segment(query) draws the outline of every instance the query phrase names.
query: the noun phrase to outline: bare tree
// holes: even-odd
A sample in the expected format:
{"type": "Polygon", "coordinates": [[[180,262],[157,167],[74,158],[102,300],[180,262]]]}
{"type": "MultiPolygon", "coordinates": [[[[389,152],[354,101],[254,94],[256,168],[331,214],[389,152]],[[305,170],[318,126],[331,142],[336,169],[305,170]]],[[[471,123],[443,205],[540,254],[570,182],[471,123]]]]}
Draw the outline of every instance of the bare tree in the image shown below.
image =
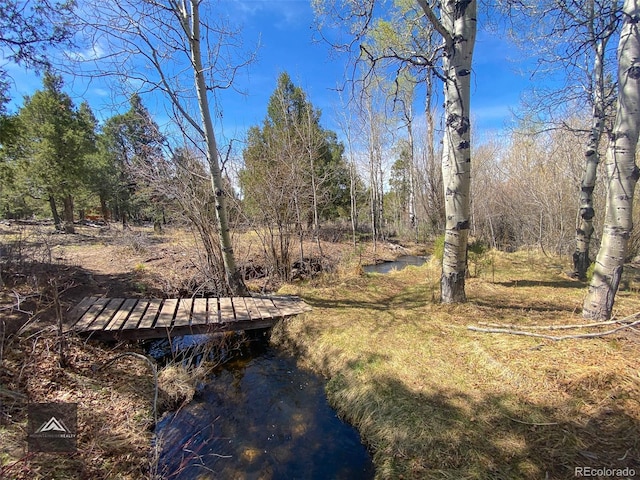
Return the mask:
{"type": "MultiPolygon", "coordinates": [[[[607,43],[612,36],[617,22],[618,0],[611,0],[610,10],[604,12],[595,10],[596,3],[594,0],[587,2],[588,23],[587,21],[588,43],[593,53],[592,81],[590,87],[590,97],[592,101],[592,124],[585,153],[585,167],[581,183],[579,202],[579,217],[576,232],[576,248],[573,254],[574,274],[577,278],[586,279],[586,273],[591,263],[589,256],[589,249],[594,228],[593,219],[595,214],[593,206],[593,192],[596,184],[597,168],[600,160],[599,149],[601,137],[604,130],[607,113],[612,102],[613,90],[607,83],[605,73],[605,66],[607,47],[607,43]]],[[[597,2],[600,8],[601,2],[597,2]]]]}
{"type": "Polygon", "coordinates": [[[575,277],[586,280],[586,272],[591,262],[589,253],[595,213],[593,199],[600,154],[601,137],[612,114],[612,106],[615,99],[615,84],[609,79],[613,66],[613,50],[607,46],[617,29],[621,4],[620,0],[587,0],[579,2],[571,0],[542,0],[538,2],[524,2],[513,0],[502,0],[502,4],[508,9],[517,41],[528,52],[535,52],[537,63],[532,77],[557,74],[565,80],[560,88],[549,87],[534,89],[525,105],[527,114],[541,114],[542,129],[556,128],[566,131],[573,130],[566,120],[571,117],[569,109],[589,105],[591,109],[591,126],[581,131],[585,137],[585,165],[580,185],[579,202],[573,258],[575,277]]]}
{"type": "MultiPolygon", "coordinates": [[[[441,285],[441,301],[447,303],[466,301],[465,287],[467,242],[470,223],[470,171],[471,157],[470,86],[473,50],[475,45],[477,0],[466,0],[399,2],[390,20],[376,18],[376,1],[354,2],[331,0],[319,1],[315,3],[318,16],[322,18],[330,17],[339,22],[348,21],[354,40],[346,47],[351,47],[358,41],[360,57],[371,65],[371,74],[375,73],[376,66],[409,65],[421,71],[430,70],[436,72],[444,84],[444,106],[445,126],[442,161],[446,216],[445,239],[441,285]],[[434,43],[437,36],[443,41],[439,46],[434,43]]],[[[416,78],[425,78],[423,73],[416,78]]],[[[395,67],[396,74],[401,68],[395,67]]]]}
{"type": "Polygon", "coordinates": [[[443,143],[443,152],[442,165],[445,194],[445,241],[441,285],[441,302],[448,303],[466,301],[465,280],[467,265],[467,245],[470,222],[470,204],[471,156],[470,87],[472,59],[476,32],[476,0],[463,0],[447,2],[441,5],[440,18],[436,18],[433,9],[423,0],[418,0],[429,20],[444,40],[444,54],[442,59],[444,78],[445,129],[443,143]]]}
{"type": "Polygon", "coordinates": [[[623,269],[629,238],[632,228],[632,211],[635,186],[640,175],[640,170],[635,162],[635,158],[640,130],[640,30],[640,0],[624,0],[622,19],[623,24],[618,47],[618,99],[616,119],[610,139],[605,163],[608,180],[607,202],[602,243],[596,261],[595,270],[583,308],[583,316],[590,319],[603,320],[610,318],[623,269]]]}
{"type": "Polygon", "coordinates": [[[435,101],[433,89],[434,85],[434,74],[426,75],[426,92],[424,109],[425,117],[425,131],[415,136],[416,152],[417,157],[416,162],[417,198],[417,205],[421,211],[421,216],[427,220],[429,233],[443,232],[444,226],[444,207],[442,173],[440,158],[442,153],[436,147],[436,112],[433,106],[435,101]]]}
{"type": "Polygon", "coordinates": [[[242,277],[236,265],[232,246],[227,208],[227,193],[224,186],[210,103],[210,92],[232,86],[236,72],[243,64],[234,63],[232,52],[236,50],[237,32],[233,32],[226,24],[212,24],[216,12],[211,10],[200,11],[210,5],[200,0],[125,0],[117,2],[93,2],[82,10],[92,17],[77,18],[89,44],[88,53],[74,54],[73,59],[83,64],[83,72],[92,75],[115,75],[126,85],[134,85],[138,92],[161,91],[169,101],[175,116],[183,118],[190,130],[183,132],[207,157],[214,196],[218,239],[222,254],[226,283],[231,293],[239,295],[248,293],[242,277]],[[95,70],[89,69],[88,65],[95,65],[95,70]],[[187,72],[192,73],[189,81],[187,72]],[[206,51],[201,47],[206,44],[206,51]]]}
{"type": "Polygon", "coordinates": [[[353,104],[343,101],[341,96],[340,103],[336,116],[341,129],[346,138],[346,146],[349,170],[350,214],[350,218],[353,248],[357,247],[358,215],[358,189],[359,181],[355,151],[355,137],[359,136],[361,132],[353,130],[361,123],[354,121],[353,104]]]}
{"type": "Polygon", "coordinates": [[[384,240],[384,181],[383,156],[384,140],[382,131],[385,123],[379,109],[376,106],[374,85],[371,84],[363,94],[363,120],[367,127],[366,138],[368,158],[369,204],[373,244],[376,253],[378,240],[384,240]]]}

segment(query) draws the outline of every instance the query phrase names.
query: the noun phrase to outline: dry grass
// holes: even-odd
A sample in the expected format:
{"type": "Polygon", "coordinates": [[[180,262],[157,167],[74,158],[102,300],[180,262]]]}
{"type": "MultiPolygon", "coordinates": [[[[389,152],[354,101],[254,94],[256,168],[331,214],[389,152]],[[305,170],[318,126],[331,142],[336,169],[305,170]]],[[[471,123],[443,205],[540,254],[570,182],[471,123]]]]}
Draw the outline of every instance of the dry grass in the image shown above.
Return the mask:
{"type": "MultiPolygon", "coordinates": [[[[273,338],[300,351],[302,361],[328,376],[327,394],[340,413],[357,427],[374,453],[379,478],[517,479],[572,478],[574,466],[632,466],[640,473],[640,416],[639,335],[634,331],[603,339],[554,342],[531,338],[468,332],[466,324],[484,321],[520,324],[578,324],[585,287],[562,274],[570,267],[562,261],[526,251],[511,255],[489,252],[477,270],[479,277],[468,280],[469,303],[462,305],[437,304],[439,271],[435,264],[382,275],[363,276],[360,265],[372,262],[374,255],[369,247],[353,253],[349,246],[325,243],[322,250],[339,264],[332,274],[282,290],[302,295],[315,310],[282,324],[273,338]]],[[[0,431],[0,478],[144,478],[148,473],[153,382],[147,364],[127,357],[100,371],[94,369],[122,351],[72,339],[68,352],[69,368],[61,369],[57,364],[54,334],[49,329],[37,336],[14,338],[5,345],[0,380],[4,389],[25,394],[29,401],[70,401],[79,403],[79,453],[69,456],[26,453],[25,448],[26,414],[23,401],[2,396],[0,431]]],[[[163,292],[177,278],[193,277],[194,239],[184,232],[168,230],[158,237],[146,234],[120,238],[117,231],[103,235],[88,229],[75,236],[54,235],[50,240],[25,238],[23,245],[45,245],[36,250],[62,259],[55,272],[68,271],[77,286],[66,293],[63,301],[69,307],[86,294],[137,295],[163,292]]],[[[162,379],[167,405],[176,405],[191,395],[193,384],[178,369],[162,379]]],[[[633,290],[619,293],[615,313],[620,317],[640,310],[635,272],[623,282],[633,290]]],[[[261,261],[256,235],[248,234],[236,237],[240,261],[261,261]]],[[[375,256],[393,259],[394,249],[387,245],[375,256]]],[[[46,316],[37,328],[47,327],[46,316]]]]}
{"type": "MultiPolygon", "coordinates": [[[[569,268],[560,259],[547,258],[530,251],[506,255],[490,251],[492,265],[482,270],[481,277],[467,280],[469,302],[463,305],[441,305],[432,300],[437,294],[438,269],[434,264],[381,276],[355,277],[296,289],[315,310],[282,324],[273,339],[298,350],[303,361],[328,377],[327,392],[331,402],[345,418],[356,426],[374,454],[378,478],[517,479],[574,478],[574,467],[633,467],[640,475],[640,380],[639,371],[640,335],[635,331],[600,339],[557,342],[524,337],[475,333],[465,329],[468,324],[484,321],[531,325],[583,323],[578,313],[585,293],[584,285],[569,279],[562,271],[569,268]]],[[[640,310],[640,299],[628,292],[620,292],[615,312],[620,317],[640,310]]]]}
{"type": "Polygon", "coordinates": [[[69,365],[63,369],[58,364],[55,334],[43,332],[29,337],[15,338],[6,348],[0,380],[5,389],[25,395],[25,399],[8,401],[3,397],[0,427],[0,478],[23,479],[74,479],[78,478],[107,479],[135,479],[144,478],[149,469],[148,447],[151,441],[153,381],[147,365],[135,359],[122,358],[101,371],[97,368],[115,356],[115,353],[99,346],[92,346],[74,338],[69,338],[66,353],[69,365]],[[65,402],[78,403],[78,452],[70,455],[26,452],[26,402],[65,402]]]}

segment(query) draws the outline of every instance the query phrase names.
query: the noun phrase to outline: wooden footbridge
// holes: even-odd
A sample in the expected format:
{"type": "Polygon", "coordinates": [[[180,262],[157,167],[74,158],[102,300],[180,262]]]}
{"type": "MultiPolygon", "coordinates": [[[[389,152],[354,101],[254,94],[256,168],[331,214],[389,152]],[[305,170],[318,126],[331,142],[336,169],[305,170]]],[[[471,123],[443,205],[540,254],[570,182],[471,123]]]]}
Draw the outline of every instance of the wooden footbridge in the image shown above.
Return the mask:
{"type": "Polygon", "coordinates": [[[84,298],[67,316],[66,331],[74,332],[94,339],[107,340],[127,340],[161,338],[169,336],[255,329],[271,327],[280,319],[312,309],[299,297],[287,296],[235,297],[147,299],[106,298],[92,296],[84,298]]]}

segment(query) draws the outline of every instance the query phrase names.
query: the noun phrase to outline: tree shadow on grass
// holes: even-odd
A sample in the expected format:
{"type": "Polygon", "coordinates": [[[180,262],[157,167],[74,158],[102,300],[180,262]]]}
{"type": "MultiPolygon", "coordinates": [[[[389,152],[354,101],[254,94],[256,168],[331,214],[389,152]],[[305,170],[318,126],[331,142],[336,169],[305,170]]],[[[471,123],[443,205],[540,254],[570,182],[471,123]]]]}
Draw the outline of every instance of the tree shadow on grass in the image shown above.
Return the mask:
{"type": "Polygon", "coordinates": [[[494,284],[509,288],[528,287],[545,287],[556,288],[579,289],[585,289],[586,283],[581,281],[573,280],[544,281],[538,280],[510,280],[512,281],[498,282],[494,282],[494,284]]]}
{"type": "Polygon", "coordinates": [[[550,313],[554,312],[559,313],[568,313],[573,312],[575,308],[565,305],[558,304],[551,302],[538,301],[536,305],[534,305],[527,303],[518,303],[515,301],[508,301],[514,299],[505,299],[500,301],[500,304],[495,300],[486,301],[481,299],[473,299],[472,303],[480,307],[485,307],[494,310],[502,310],[521,311],[545,313],[550,313]]]}
{"type": "Polygon", "coordinates": [[[392,310],[398,306],[408,309],[414,309],[422,307],[429,304],[433,304],[436,299],[433,294],[433,288],[427,284],[418,284],[420,285],[401,288],[400,291],[391,292],[387,294],[373,293],[365,299],[344,299],[337,296],[328,297],[323,295],[313,295],[309,294],[305,295],[304,299],[311,307],[316,308],[339,309],[344,308],[365,309],[384,312],[392,310]]]}
{"type": "MultiPolygon", "coordinates": [[[[347,414],[346,419],[355,425],[369,443],[376,446],[374,456],[381,478],[478,479],[575,479],[576,467],[635,469],[635,476],[640,475],[640,421],[619,407],[602,407],[594,415],[581,417],[574,412],[579,398],[569,398],[561,404],[537,404],[498,393],[492,394],[464,393],[430,385],[427,391],[413,391],[397,379],[378,375],[360,390],[360,395],[345,397],[350,387],[348,376],[338,376],[331,380],[327,388],[329,395],[347,414]],[[345,404],[343,398],[357,398],[345,404]]],[[[358,360],[348,367],[354,371],[363,367],[358,360]]]]}

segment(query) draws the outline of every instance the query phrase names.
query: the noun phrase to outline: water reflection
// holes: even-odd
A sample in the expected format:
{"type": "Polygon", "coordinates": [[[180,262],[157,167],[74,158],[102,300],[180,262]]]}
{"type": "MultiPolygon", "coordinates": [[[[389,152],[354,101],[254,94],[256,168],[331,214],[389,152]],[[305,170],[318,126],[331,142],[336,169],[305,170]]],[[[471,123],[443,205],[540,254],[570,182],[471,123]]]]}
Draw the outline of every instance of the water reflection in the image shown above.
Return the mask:
{"type": "Polygon", "coordinates": [[[427,257],[408,255],[399,257],[394,261],[390,261],[372,265],[365,265],[363,268],[364,272],[369,273],[377,273],[386,274],[394,270],[400,270],[410,265],[415,266],[421,266],[427,261],[427,257]]]}
{"type": "Polygon", "coordinates": [[[263,344],[259,355],[233,360],[217,371],[189,405],[158,423],[157,431],[162,447],[159,467],[165,478],[180,479],[319,479],[371,479],[374,475],[374,469],[367,451],[362,445],[357,431],[341,421],[327,404],[321,380],[309,372],[298,370],[293,359],[263,344]]]}

